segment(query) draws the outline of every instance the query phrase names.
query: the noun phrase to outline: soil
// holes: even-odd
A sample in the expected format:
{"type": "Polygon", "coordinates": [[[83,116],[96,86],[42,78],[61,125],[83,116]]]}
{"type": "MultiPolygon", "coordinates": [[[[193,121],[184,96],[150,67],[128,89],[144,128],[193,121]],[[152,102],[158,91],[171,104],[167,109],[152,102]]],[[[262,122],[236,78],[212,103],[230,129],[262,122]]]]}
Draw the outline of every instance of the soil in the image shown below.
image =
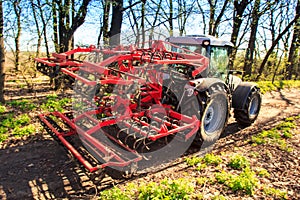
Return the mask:
{"type": "MultiPolygon", "coordinates": [[[[95,199],[99,196],[99,192],[104,189],[116,184],[122,185],[130,181],[137,182],[141,180],[148,180],[159,179],[165,177],[180,177],[184,171],[190,172],[180,158],[166,165],[154,167],[154,171],[149,171],[141,174],[130,179],[114,180],[106,176],[100,183],[96,184],[92,181],[79,163],[56,141],[44,131],[40,132],[32,136],[20,139],[10,138],[0,145],[0,199],[95,199]]],[[[271,173],[273,178],[269,179],[268,183],[283,189],[288,189],[290,198],[300,199],[300,178],[299,158],[300,148],[299,143],[300,139],[298,134],[293,138],[294,150],[292,154],[288,154],[270,147],[270,149],[262,148],[258,146],[245,145],[244,141],[252,135],[256,134],[263,130],[271,128],[287,117],[300,114],[300,93],[299,89],[292,89],[273,92],[263,95],[263,100],[260,114],[256,122],[251,126],[247,128],[239,127],[231,117],[228,125],[223,134],[214,147],[213,151],[217,153],[235,151],[235,147],[239,147],[237,151],[255,151],[263,155],[267,154],[272,156],[261,156],[260,160],[252,161],[261,163],[271,173]]],[[[11,99],[23,96],[28,96],[28,98],[40,98],[36,95],[41,95],[49,93],[49,88],[41,87],[38,93],[29,93],[25,89],[16,91],[10,90],[6,93],[6,99],[11,99]]],[[[226,194],[233,199],[241,198],[236,194],[226,194]]],[[[264,199],[261,195],[252,198],[264,199]]],[[[298,123],[298,132],[300,123],[298,123]]]]}

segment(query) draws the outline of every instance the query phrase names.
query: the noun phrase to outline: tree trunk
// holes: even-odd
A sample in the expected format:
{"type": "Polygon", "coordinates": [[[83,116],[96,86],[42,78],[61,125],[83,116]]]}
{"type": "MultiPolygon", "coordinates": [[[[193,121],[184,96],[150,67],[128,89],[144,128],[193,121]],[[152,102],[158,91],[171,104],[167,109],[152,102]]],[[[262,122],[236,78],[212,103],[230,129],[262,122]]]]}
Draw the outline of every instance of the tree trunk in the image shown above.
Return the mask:
{"type": "Polygon", "coordinates": [[[14,39],[15,45],[15,70],[18,71],[20,67],[20,38],[22,29],[21,24],[21,12],[20,1],[15,1],[13,4],[13,6],[17,21],[17,32],[14,39]]]}
{"type": "Polygon", "coordinates": [[[102,28],[101,26],[100,33],[98,39],[98,46],[100,46],[101,35],[103,35],[103,42],[104,46],[109,45],[109,20],[110,8],[111,2],[108,0],[104,0],[103,11],[102,28]]]}
{"type": "Polygon", "coordinates": [[[59,38],[58,23],[57,8],[56,3],[53,2],[52,7],[52,11],[53,25],[52,23],[53,29],[53,40],[55,47],[55,51],[58,52],[59,52],[60,48],[59,47],[59,38]]]}
{"type": "Polygon", "coordinates": [[[221,10],[215,21],[215,25],[213,26],[212,33],[210,33],[214,36],[218,36],[218,34],[217,30],[221,22],[221,20],[225,13],[227,6],[229,2],[229,0],[225,0],[221,10]]]}
{"type": "MultiPolygon", "coordinates": [[[[299,63],[299,58],[297,54],[298,54],[300,45],[300,17],[296,22],[294,26],[294,30],[293,34],[292,41],[289,52],[287,68],[287,75],[286,79],[291,81],[294,71],[296,71],[297,63],[299,63]]],[[[300,14],[300,8],[299,10],[300,5],[299,0],[297,6],[296,11],[299,16],[300,14]]]]}
{"type": "Polygon", "coordinates": [[[31,0],[31,7],[33,14],[34,21],[36,26],[37,34],[38,37],[37,42],[36,54],[35,57],[37,58],[39,57],[41,45],[42,35],[40,30],[36,12],[36,10],[33,0],[31,0]]]}
{"type": "Polygon", "coordinates": [[[209,27],[208,34],[211,35],[212,35],[213,30],[215,25],[215,14],[216,8],[215,1],[213,0],[208,0],[209,6],[210,6],[209,23],[209,27]]]}
{"type": "Polygon", "coordinates": [[[145,39],[146,41],[145,34],[145,4],[143,1],[142,5],[141,16],[141,24],[142,38],[142,48],[144,47],[145,39]]]}
{"type": "Polygon", "coordinates": [[[260,16],[259,12],[260,4],[260,0],[255,0],[254,7],[253,6],[252,16],[251,29],[249,41],[247,51],[246,49],[246,53],[244,63],[244,76],[246,76],[250,77],[252,72],[252,68],[254,55],[255,49],[256,35],[257,33],[258,23],[260,16]]]}
{"type": "Polygon", "coordinates": [[[121,32],[123,13],[123,0],[116,0],[113,2],[112,11],[112,17],[109,35],[110,35],[110,46],[115,46],[120,45],[121,37],[121,32]]]}
{"type": "Polygon", "coordinates": [[[169,32],[170,36],[173,36],[174,32],[173,21],[173,0],[169,0],[170,9],[169,12],[169,16],[168,20],[169,24],[169,32]]]}
{"type": "MultiPolygon", "coordinates": [[[[158,21],[160,11],[162,7],[162,0],[159,0],[158,5],[157,3],[157,8],[155,14],[153,22],[150,29],[149,40],[150,41],[154,39],[154,29],[156,25],[157,19],[158,21]]],[[[157,2],[152,2],[153,4],[157,2]]]]}
{"type": "Polygon", "coordinates": [[[238,0],[234,0],[234,4],[233,21],[233,27],[231,37],[231,41],[234,45],[233,52],[232,50],[231,57],[229,63],[229,67],[232,68],[233,66],[233,62],[236,56],[237,50],[237,46],[236,46],[239,33],[241,25],[243,21],[243,14],[247,6],[250,2],[250,0],[241,0],[240,4],[238,0]]]}
{"type": "Polygon", "coordinates": [[[4,42],[3,31],[4,20],[3,17],[3,9],[2,5],[3,1],[1,0],[0,1],[0,102],[3,103],[5,102],[4,95],[4,90],[5,74],[4,72],[5,56],[4,42]]]}

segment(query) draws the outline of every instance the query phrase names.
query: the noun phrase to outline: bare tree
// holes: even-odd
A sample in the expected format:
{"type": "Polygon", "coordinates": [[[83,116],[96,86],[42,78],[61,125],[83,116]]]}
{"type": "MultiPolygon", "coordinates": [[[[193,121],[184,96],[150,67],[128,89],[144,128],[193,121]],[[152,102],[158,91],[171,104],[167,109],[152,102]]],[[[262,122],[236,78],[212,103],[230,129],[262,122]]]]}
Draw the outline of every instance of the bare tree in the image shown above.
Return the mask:
{"type": "Polygon", "coordinates": [[[299,11],[300,7],[299,3],[300,1],[298,0],[298,2],[296,8],[295,16],[291,22],[282,30],[272,42],[271,46],[266,53],[266,54],[259,68],[257,78],[256,76],[256,80],[257,82],[260,78],[263,72],[265,66],[270,56],[273,52],[274,48],[278,45],[278,43],[282,38],[298,20],[300,16],[299,11]]]}
{"type": "Polygon", "coordinates": [[[152,40],[154,37],[154,30],[156,26],[157,21],[158,22],[160,14],[159,16],[159,14],[162,8],[162,0],[159,0],[158,4],[156,1],[152,0],[151,2],[151,6],[154,5],[157,7],[150,7],[151,10],[155,10],[154,18],[152,22],[150,22],[146,17],[145,19],[148,23],[150,26],[149,40],[152,40]]]}
{"type": "Polygon", "coordinates": [[[51,17],[51,8],[48,4],[44,3],[42,5],[41,0],[35,0],[37,1],[31,0],[31,7],[34,17],[35,26],[36,26],[38,40],[37,41],[37,51],[36,56],[38,56],[40,47],[41,47],[42,43],[41,43],[43,38],[44,42],[46,53],[49,58],[50,54],[49,46],[48,41],[47,30],[48,23],[51,17]]]}
{"type": "Polygon", "coordinates": [[[178,20],[177,18],[178,24],[179,34],[182,36],[185,32],[187,22],[189,18],[193,12],[194,10],[195,1],[192,1],[189,5],[187,1],[183,0],[177,0],[178,12],[178,20]]]}

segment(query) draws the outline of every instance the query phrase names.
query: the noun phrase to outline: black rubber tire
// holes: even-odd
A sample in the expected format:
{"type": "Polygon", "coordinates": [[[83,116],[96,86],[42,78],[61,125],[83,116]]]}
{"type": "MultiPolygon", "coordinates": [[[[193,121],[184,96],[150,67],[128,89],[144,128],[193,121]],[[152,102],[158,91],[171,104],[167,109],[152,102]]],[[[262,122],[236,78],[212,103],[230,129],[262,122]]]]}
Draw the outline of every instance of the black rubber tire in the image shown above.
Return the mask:
{"type": "Polygon", "coordinates": [[[229,101],[226,92],[222,91],[215,91],[215,92],[211,94],[205,107],[202,114],[201,121],[200,132],[203,142],[207,144],[211,144],[217,140],[218,140],[223,131],[227,124],[229,112],[229,101]]]}
{"type": "Polygon", "coordinates": [[[261,106],[261,95],[259,91],[256,87],[254,87],[248,96],[245,104],[244,109],[240,110],[241,109],[234,109],[234,117],[238,123],[239,124],[243,126],[249,126],[257,119],[261,106]]]}

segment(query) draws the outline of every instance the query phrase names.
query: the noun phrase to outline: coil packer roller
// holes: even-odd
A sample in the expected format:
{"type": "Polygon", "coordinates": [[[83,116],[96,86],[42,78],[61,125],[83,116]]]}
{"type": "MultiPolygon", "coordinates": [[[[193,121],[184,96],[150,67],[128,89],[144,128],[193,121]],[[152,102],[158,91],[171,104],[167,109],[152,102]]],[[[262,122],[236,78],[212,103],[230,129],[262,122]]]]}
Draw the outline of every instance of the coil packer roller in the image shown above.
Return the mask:
{"type": "Polygon", "coordinates": [[[173,103],[171,98],[167,97],[170,81],[164,81],[170,77],[182,78],[187,83],[195,78],[208,67],[208,58],[202,55],[186,51],[179,53],[166,50],[166,45],[172,45],[161,41],[153,41],[151,47],[138,49],[134,47],[109,49],[102,49],[90,48],[83,52],[92,52],[103,57],[99,59],[93,59],[97,62],[80,61],[69,59],[72,54],[81,51],[74,51],[70,54],[53,54],[58,59],[36,58],[37,68],[45,74],[52,76],[55,71],[63,74],[75,82],[72,85],[74,91],[72,112],[62,113],[57,111],[38,115],[39,118],[48,131],[52,132],[55,136],[83,165],[88,171],[93,172],[108,167],[125,167],[147,158],[143,154],[150,151],[157,141],[168,141],[168,137],[181,139],[185,141],[195,136],[201,123],[198,116],[190,114],[184,114],[180,109],[180,102],[188,88],[183,92],[182,97],[177,97],[177,101],[173,103]],[[76,148],[68,139],[77,134],[85,147],[97,162],[91,161],[76,148]]]}

